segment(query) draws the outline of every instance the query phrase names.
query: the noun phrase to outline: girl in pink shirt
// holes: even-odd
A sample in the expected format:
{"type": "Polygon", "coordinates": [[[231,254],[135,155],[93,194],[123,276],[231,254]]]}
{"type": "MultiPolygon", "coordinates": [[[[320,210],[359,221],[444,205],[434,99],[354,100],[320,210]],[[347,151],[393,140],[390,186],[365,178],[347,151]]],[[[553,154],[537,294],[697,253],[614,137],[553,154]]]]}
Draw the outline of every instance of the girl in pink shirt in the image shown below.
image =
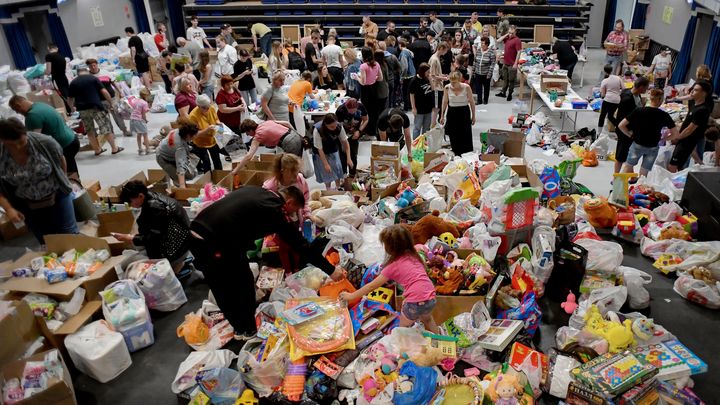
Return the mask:
{"type": "Polygon", "coordinates": [[[436,304],[435,295],[435,288],[427,274],[425,266],[414,247],[412,236],[406,228],[400,225],[392,225],[382,230],[379,237],[384,246],[387,256],[387,260],[380,274],[372,281],[353,293],[342,292],[339,297],[346,301],[353,301],[384,285],[389,281],[396,281],[404,290],[404,299],[401,311],[400,326],[405,327],[411,326],[417,321],[422,322],[427,330],[433,333],[438,333],[438,327],[432,316],[432,312],[436,304]]]}
{"type": "Polygon", "coordinates": [[[305,197],[305,206],[297,212],[297,218],[300,226],[306,218],[310,218],[310,211],[309,204],[310,200],[309,188],[304,176],[300,173],[301,165],[301,160],[296,156],[288,153],[284,153],[276,156],[273,166],[273,176],[264,182],[263,187],[268,190],[276,192],[280,190],[285,189],[291,186],[295,186],[302,191],[305,197]]]}

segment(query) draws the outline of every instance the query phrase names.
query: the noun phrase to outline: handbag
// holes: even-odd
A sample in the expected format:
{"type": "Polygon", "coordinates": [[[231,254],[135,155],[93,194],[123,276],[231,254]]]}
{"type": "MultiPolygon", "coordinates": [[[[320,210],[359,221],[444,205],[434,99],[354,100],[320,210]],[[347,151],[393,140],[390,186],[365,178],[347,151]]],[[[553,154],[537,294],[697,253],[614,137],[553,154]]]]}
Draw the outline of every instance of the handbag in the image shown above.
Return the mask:
{"type": "MultiPolygon", "coordinates": [[[[256,112],[257,117],[262,120],[265,121],[269,120],[267,119],[269,118],[261,106],[256,112]]],[[[273,95],[274,92],[271,92],[271,96],[270,97],[267,101],[268,107],[269,109],[269,104],[272,99],[273,95]]]]}
{"type": "Polygon", "coordinates": [[[28,209],[33,210],[37,210],[50,207],[55,205],[56,193],[54,192],[48,196],[39,200],[25,200],[27,205],[28,209]]]}

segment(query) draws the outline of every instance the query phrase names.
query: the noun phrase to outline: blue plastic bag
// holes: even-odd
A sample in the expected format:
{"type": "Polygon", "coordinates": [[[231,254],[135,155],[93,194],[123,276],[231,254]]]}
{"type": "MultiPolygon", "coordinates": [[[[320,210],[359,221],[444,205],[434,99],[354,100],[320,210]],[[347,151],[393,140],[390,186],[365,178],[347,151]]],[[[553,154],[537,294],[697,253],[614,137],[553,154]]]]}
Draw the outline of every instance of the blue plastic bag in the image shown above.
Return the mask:
{"type": "Polygon", "coordinates": [[[551,199],[560,196],[560,176],[557,170],[553,167],[546,167],[541,174],[539,178],[543,185],[542,199],[545,200],[551,199]]]}
{"type": "Polygon", "coordinates": [[[538,305],[535,293],[533,292],[528,292],[523,297],[520,306],[506,310],[499,310],[496,316],[500,319],[510,319],[523,321],[525,329],[531,337],[535,334],[542,318],[542,313],[538,305]]]}
{"type": "Polygon", "coordinates": [[[29,68],[24,72],[23,76],[28,80],[36,78],[41,77],[45,74],[45,64],[37,64],[34,66],[29,68]]]}
{"type": "Polygon", "coordinates": [[[405,405],[426,404],[431,400],[435,392],[436,388],[437,373],[434,368],[428,367],[420,367],[411,361],[406,361],[400,369],[400,374],[398,386],[402,388],[405,383],[403,381],[405,378],[412,383],[412,389],[407,392],[396,392],[393,398],[393,404],[398,405],[405,405]]]}

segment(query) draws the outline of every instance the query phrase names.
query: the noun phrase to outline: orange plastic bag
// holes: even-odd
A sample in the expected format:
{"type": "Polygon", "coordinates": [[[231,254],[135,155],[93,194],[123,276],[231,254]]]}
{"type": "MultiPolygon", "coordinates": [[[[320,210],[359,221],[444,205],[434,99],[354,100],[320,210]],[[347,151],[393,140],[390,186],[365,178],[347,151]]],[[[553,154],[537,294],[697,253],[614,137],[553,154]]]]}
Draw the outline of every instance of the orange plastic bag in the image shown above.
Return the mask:
{"type": "Polygon", "coordinates": [[[605,198],[593,198],[584,203],[583,207],[588,217],[588,220],[592,226],[602,228],[612,228],[617,223],[617,213],[615,209],[611,207],[605,198]]]}
{"type": "Polygon", "coordinates": [[[182,324],[178,327],[176,332],[178,337],[183,337],[188,345],[198,345],[203,344],[208,341],[210,334],[209,327],[205,324],[200,316],[194,313],[190,313],[185,316],[185,319],[182,324]]]}
{"type": "Polygon", "coordinates": [[[597,154],[595,151],[590,151],[586,150],[583,154],[582,166],[587,167],[594,167],[598,165],[598,161],[597,154]]]}
{"type": "MultiPolygon", "coordinates": [[[[357,290],[347,278],[344,278],[339,281],[326,284],[319,289],[319,296],[323,297],[327,297],[337,299],[341,292],[347,292],[352,293],[357,290]]],[[[360,302],[361,298],[354,300],[347,303],[349,308],[353,307],[360,302]]]]}

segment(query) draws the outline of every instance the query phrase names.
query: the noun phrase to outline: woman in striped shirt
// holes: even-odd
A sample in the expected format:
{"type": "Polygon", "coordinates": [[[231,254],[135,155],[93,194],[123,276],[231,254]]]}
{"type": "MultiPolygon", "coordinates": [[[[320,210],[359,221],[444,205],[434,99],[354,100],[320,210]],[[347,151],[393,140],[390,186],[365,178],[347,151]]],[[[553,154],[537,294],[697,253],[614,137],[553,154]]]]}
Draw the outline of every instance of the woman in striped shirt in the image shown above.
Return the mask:
{"type": "Polygon", "coordinates": [[[473,83],[475,91],[477,95],[477,104],[488,104],[492,76],[494,67],[496,63],[496,57],[494,49],[490,48],[490,41],[488,37],[481,37],[480,47],[475,54],[475,60],[473,70],[473,83]]]}

